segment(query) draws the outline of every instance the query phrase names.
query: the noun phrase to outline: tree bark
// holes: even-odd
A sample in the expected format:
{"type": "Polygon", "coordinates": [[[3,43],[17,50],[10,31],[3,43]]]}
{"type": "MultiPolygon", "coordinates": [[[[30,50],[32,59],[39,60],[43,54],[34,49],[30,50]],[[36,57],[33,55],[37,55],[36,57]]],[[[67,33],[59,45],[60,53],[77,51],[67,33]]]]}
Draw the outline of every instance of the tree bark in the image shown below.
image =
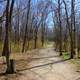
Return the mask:
{"type": "Polygon", "coordinates": [[[75,50],[75,14],[74,10],[75,4],[74,6],[75,0],[72,0],[71,3],[71,56],[70,57],[71,59],[74,58],[75,53],[76,55],[75,50]]]}
{"type": "Polygon", "coordinates": [[[28,27],[28,21],[29,17],[30,5],[31,0],[28,0],[28,8],[27,15],[27,19],[25,31],[23,43],[22,48],[22,52],[23,54],[26,42],[26,38],[28,34],[28,29],[27,31],[28,27]]]}
{"type": "Polygon", "coordinates": [[[10,56],[9,42],[9,27],[11,27],[11,18],[13,9],[14,1],[15,0],[12,0],[11,7],[10,6],[10,11],[9,13],[9,8],[10,0],[7,0],[6,13],[6,17],[5,30],[5,37],[3,49],[2,56],[5,56],[6,57],[6,61],[7,65],[6,73],[11,73],[10,62],[9,58],[10,56]]]}
{"type": "Polygon", "coordinates": [[[59,50],[60,54],[58,55],[62,56],[62,32],[61,19],[61,12],[60,7],[61,3],[60,5],[60,0],[58,0],[58,22],[60,23],[58,23],[60,34],[59,39],[60,43],[59,46],[59,50]]]}

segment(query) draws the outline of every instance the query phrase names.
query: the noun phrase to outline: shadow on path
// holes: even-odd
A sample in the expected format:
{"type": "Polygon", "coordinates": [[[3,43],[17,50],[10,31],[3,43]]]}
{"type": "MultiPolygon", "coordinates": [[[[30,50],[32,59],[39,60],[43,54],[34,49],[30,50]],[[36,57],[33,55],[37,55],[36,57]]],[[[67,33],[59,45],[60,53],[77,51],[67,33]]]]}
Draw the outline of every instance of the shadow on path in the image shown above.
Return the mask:
{"type": "MultiPolygon", "coordinates": [[[[67,59],[63,60],[60,60],[48,63],[40,65],[36,65],[31,67],[28,67],[24,69],[20,69],[20,71],[18,68],[14,74],[16,74],[18,72],[28,70],[36,68],[45,66],[55,64],[64,62],[69,60],[71,59],[67,59]]],[[[48,57],[44,57],[36,58],[32,58],[32,60],[41,59],[50,58],[57,57],[59,56],[50,56],[48,57]]],[[[4,76],[5,75],[6,76],[8,74],[4,73],[0,73],[0,76],[4,76]]]]}
{"type": "Polygon", "coordinates": [[[31,67],[25,69],[19,70],[16,71],[20,71],[29,70],[35,68],[46,66],[52,64],[50,65],[59,63],[64,62],[69,60],[71,59],[64,59],[66,60],[61,60],[53,62],[40,65],[38,65],[31,67]]]}
{"type": "Polygon", "coordinates": [[[50,58],[58,57],[60,56],[56,55],[55,56],[43,57],[31,58],[33,60],[39,59],[43,59],[50,58]]]}
{"type": "Polygon", "coordinates": [[[80,77],[79,77],[75,80],[80,80],[80,77]]]}

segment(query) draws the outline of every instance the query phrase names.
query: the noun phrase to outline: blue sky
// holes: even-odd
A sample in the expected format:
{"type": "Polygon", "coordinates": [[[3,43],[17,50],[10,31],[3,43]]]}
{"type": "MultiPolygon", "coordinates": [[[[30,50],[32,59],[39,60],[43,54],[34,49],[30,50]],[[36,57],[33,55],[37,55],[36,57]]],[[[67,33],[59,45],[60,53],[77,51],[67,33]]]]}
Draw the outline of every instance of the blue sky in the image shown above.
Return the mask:
{"type": "MultiPolygon", "coordinates": [[[[53,24],[52,13],[50,13],[47,18],[47,22],[49,27],[52,27],[53,24]]],[[[0,3],[1,1],[0,6],[0,14],[1,16],[6,4],[4,3],[6,2],[1,2],[2,1],[4,0],[0,0],[0,3]]],[[[76,6],[78,11],[80,12],[80,9],[77,8],[80,8],[80,0],[75,0],[77,5],[76,6]]],[[[34,4],[38,3],[36,2],[40,0],[32,0],[32,1],[34,4]]],[[[51,0],[56,3],[55,1],[57,0],[51,0]]],[[[22,2],[24,1],[22,0],[21,0],[22,2]]],[[[69,6],[71,5],[69,4],[68,4],[69,6]]],[[[70,1],[72,0],[67,0],[70,1]]]]}
{"type": "MultiPolygon", "coordinates": [[[[3,12],[6,5],[6,2],[1,2],[0,5],[0,14],[1,16],[3,12]]],[[[52,20],[51,12],[48,16],[47,20],[48,24],[49,27],[50,25],[50,28],[53,23],[52,20]]],[[[34,4],[38,3],[36,2],[40,0],[32,0],[33,4],[34,4]]],[[[1,1],[3,0],[0,0],[1,1]]],[[[22,0],[22,1],[23,1],[24,0],[22,0]]],[[[15,2],[15,4],[16,4],[16,3],[15,2]]]]}

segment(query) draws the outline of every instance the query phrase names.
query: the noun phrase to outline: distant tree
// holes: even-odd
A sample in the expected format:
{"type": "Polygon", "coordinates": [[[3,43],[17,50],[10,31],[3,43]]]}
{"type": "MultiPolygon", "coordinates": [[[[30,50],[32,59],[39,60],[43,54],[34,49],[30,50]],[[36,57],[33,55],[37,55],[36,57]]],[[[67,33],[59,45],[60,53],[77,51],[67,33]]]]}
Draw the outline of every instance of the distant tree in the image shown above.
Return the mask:
{"type": "Polygon", "coordinates": [[[26,24],[25,31],[24,35],[22,48],[22,52],[24,52],[25,45],[26,43],[26,39],[28,35],[28,22],[30,9],[30,4],[31,0],[28,0],[28,4],[27,8],[28,6],[27,15],[26,21],[27,19],[26,24]]]}
{"type": "Polygon", "coordinates": [[[0,41],[2,41],[2,22],[0,20],[0,41]]]}
{"type": "Polygon", "coordinates": [[[70,58],[73,58],[74,56],[75,53],[76,55],[75,50],[75,29],[76,31],[75,24],[75,0],[71,0],[71,54],[70,58]]]}
{"type": "Polygon", "coordinates": [[[59,35],[59,40],[60,44],[59,42],[59,47],[60,55],[59,53],[60,57],[62,54],[62,31],[61,18],[61,5],[60,0],[58,0],[58,24],[60,36],[59,35]]]}

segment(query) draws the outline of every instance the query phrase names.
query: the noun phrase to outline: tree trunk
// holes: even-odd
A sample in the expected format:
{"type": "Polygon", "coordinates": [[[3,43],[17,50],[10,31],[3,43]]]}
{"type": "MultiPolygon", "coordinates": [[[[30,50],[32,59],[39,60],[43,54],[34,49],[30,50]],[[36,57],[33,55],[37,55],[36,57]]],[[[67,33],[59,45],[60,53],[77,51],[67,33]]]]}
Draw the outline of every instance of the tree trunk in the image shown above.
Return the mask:
{"type": "Polygon", "coordinates": [[[28,0],[28,8],[27,15],[27,19],[25,31],[23,43],[22,48],[22,52],[23,54],[26,42],[26,37],[28,34],[28,29],[27,31],[28,27],[28,21],[29,17],[30,5],[31,0],[28,0]]]}
{"type": "Polygon", "coordinates": [[[37,28],[35,28],[34,37],[34,49],[38,48],[37,47],[37,28]]]}
{"type": "Polygon", "coordinates": [[[75,0],[72,0],[71,3],[71,53],[70,57],[71,59],[74,58],[75,53],[76,55],[75,50],[75,19],[74,6],[75,0]]]}
{"type": "Polygon", "coordinates": [[[2,56],[5,56],[6,57],[7,69],[6,69],[6,73],[11,73],[11,68],[10,68],[10,60],[9,60],[9,57],[10,57],[10,50],[9,50],[9,27],[11,27],[11,16],[12,16],[12,10],[13,10],[14,0],[12,0],[11,7],[10,7],[10,12],[9,12],[9,4],[10,4],[10,0],[7,0],[7,6],[6,6],[5,40],[4,40],[3,52],[2,52],[2,56]],[[10,14],[9,14],[10,13],[10,14]]]}
{"type": "Polygon", "coordinates": [[[60,7],[61,3],[60,5],[60,0],[58,0],[58,24],[60,33],[59,42],[60,40],[59,49],[60,54],[58,55],[62,56],[62,32],[61,19],[61,12],[60,7]]]}

